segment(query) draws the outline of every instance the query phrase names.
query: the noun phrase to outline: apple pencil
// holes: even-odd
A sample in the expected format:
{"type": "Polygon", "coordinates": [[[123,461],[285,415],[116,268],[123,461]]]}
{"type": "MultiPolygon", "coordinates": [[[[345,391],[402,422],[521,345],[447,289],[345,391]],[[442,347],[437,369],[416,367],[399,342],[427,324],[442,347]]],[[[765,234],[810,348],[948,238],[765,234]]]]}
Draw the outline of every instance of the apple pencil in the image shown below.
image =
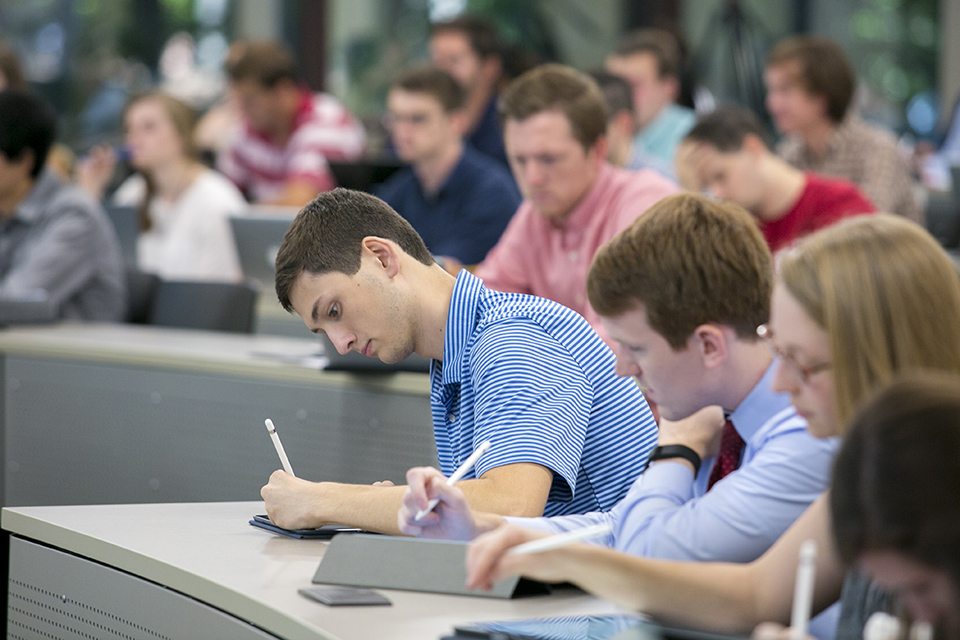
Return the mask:
{"type": "Polygon", "coordinates": [[[296,477],[292,469],[291,465],[271,419],[265,419],[265,424],[285,471],[292,476],[296,477]]]}
{"type": "Polygon", "coordinates": [[[807,634],[807,626],[810,618],[812,605],[815,574],[815,564],[817,552],[817,545],[815,540],[810,539],[803,542],[800,548],[796,578],[792,612],[790,636],[791,640],[804,640],[807,634]]]}
{"type": "MultiPolygon", "coordinates": [[[[472,468],[482,455],[490,448],[492,443],[489,441],[483,441],[477,448],[460,466],[447,480],[446,485],[453,486],[472,468]]],[[[419,511],[416,515],[414,520],[418,521],[434,509],[439,502],[439,498],[435,498],[430,500],[426,508],[419,511]]]]}
{"type": "Polygon", "coordinates": [[[521,544],[509,550],[506,555],[520,555],[536,553],[559,548],[577,542],[601,536],[610,532],[613,527],[611,523],[605,522],[538,539],[521,544]]]}

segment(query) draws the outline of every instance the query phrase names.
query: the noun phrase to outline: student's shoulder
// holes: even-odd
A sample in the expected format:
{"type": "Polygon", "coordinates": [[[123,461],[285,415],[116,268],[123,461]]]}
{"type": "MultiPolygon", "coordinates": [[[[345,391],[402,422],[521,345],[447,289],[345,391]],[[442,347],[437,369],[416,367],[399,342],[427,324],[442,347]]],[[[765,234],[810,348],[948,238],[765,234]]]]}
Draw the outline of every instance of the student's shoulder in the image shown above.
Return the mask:
{"type": "Polygon", "coordinates": [[[476,327],[475,342],[480,345],[489,344],[502,344],[508,348],[528,348],[533,341],[569,345],[587,342],[593,337],[600,339],[580,315],[564,306],[546,299],[524,294],[493,292],[489,291],[480,309],[480,319],[476,327]]]}

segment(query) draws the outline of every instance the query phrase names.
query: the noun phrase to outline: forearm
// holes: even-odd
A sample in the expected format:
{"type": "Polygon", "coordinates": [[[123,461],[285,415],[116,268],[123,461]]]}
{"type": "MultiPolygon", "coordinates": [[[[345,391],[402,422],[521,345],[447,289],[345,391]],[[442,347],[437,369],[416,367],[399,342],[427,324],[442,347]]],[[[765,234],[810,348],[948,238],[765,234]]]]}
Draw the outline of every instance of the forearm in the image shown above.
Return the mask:
{"type": "Polygon", "coordinates": [[[401,505],[401,500],[405,487],[401,486],[388,487],[321,482],[316,484],[310,507],[312,514],[311,520],[321,524],[339,524],[357,527],[369,531],[391,535],[402,535],[397,526],[397,513],[401,505]]]}
{"type": "Polygon", "coordinates": [[[622,606],[648,614],[664,621],[671,621],[725,632],[747,632],[756,624],[768,618],[757,607],[754,569],[750,564],[669,562],[624,555],[608,549],[589,545],[575,545],[558,561],[563,563],[568,579],[589,592],[622,606]]]}

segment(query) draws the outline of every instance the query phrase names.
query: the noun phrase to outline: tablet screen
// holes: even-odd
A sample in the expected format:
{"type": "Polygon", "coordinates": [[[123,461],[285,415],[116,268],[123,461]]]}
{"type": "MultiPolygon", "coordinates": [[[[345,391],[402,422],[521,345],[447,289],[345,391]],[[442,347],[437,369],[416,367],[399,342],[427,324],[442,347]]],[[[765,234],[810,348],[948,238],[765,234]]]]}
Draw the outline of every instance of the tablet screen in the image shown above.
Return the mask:
{"type": "Polygon", "coordinates": [[[625,615],[585,616],[571,616],[500,622],[480,623],[455,627],[459,637],[468,637],[502,640],[608,640],[622,631],[640,624],[641,617],[625,615]]]}

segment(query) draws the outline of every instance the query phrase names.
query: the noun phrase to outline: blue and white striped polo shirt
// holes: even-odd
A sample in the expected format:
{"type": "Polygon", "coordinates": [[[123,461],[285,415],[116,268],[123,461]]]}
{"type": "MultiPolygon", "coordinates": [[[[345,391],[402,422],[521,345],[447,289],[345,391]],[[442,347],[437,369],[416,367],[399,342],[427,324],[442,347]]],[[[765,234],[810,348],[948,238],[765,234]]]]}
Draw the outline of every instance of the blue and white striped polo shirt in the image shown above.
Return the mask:
{"type": "Polygon", "coordinates": [[[495,292],[484,287],[481,280],[462,270],[454,286],[446,327],[443,362],[433,361],[431,371],[431,407],[440,467],[449,476],[481,441],[490,440],[494,446],[481,458],[468,478],[481,476],[489,469],[516,463],[536,463],[553,470],[554,476],[544,515],[563,515],[608,510],[624,497],[633,480],[639,476],[658,437],[654,418],[634,381],[616,376],[614,369],[615,356],[581,316],[560,304],[532,296],[495,292]]]}

